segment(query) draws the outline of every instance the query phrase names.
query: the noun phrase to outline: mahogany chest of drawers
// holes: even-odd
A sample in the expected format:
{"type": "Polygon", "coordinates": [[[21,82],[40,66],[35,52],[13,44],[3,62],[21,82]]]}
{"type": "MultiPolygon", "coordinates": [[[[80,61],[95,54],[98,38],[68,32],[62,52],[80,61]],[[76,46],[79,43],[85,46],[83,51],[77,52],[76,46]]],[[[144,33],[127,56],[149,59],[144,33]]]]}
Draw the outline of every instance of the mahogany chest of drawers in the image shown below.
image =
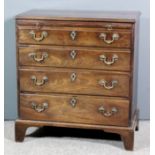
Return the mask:
{"type": "Polygon", "coordinates": [[[19,118],[15,124],[16,141],[23,141],[25,134],[27,128],[31,126],[52,126],[77,128],[96,129],[102,130],[106,132],[110,132],[120,134],[124,143],[125,148],[129,150],[133,150],[134,135],[134,131],[138,126],[137,93],[136,85],[137,75],[138,34],[139,12],[91,12],[61,11],[35,10],[21,14],[16,17],[17,53],[18,105],[19,118]]]}

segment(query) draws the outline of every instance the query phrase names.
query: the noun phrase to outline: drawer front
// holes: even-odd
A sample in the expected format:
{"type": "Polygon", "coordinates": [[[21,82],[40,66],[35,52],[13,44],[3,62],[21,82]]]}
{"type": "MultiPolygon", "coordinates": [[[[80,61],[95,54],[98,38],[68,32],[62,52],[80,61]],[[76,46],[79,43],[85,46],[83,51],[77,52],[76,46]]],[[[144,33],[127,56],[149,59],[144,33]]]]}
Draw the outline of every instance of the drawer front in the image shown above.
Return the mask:
{"type": "Polygon", "coordinates": [[[68,95],[39,95],[25,94],[21,94],[20,97],[20,115],[21,119],[38,120],[54,121],[61,122],[85,123],[88,124],[96,124],[111,125],[128,126],[129,110],[129,101],[124,99],[117,99],[92,96],[86,96],[78,95],[74,96],[68,95]]]}
{"type": "Polygon", "coordinates": [[[74,28],[70,27],[64,28],[66,27],[61,28],[47,27],[43,29],[39,30],[35,29],[32,27],[19,27],[18,36],[18,41],[19,43],[32,44],[40,44],[59,45],[66,45],[85,46],[92,46],[97,47],[95,46],[104,47],[115,47],[130,48],[131,46],[131,40],[132,36],[131,35],[132,31],[130,30],[119,30],[121,29],[115,30],[106,30],[102,28],[74,28]]]}
{"type": "Polygon", "coordinates": [[[45,69],[39,68],[41,69],[21,69],[19,75],[20,73],[20,90],[22,91],[43,92],[47,92],[70,93],[100,95],[117,96],[121,96],[128,97],[129,95],[129,81],[130,77],[128,73],[112,72],[83,70],[73,69],[75,70],[67,69],[45,69]]]}
{"type": "Polygon", "coordinates": [[[80,48],[59,47],[39,46],[31,46],[29,47],[20,47],[19,50],[19,65],[26,66],[46,66],[57,67],[78,68],[99,69],[112,70],[116,70],[129,71],[130,69],[130,50],[119,50],[115,49],[111,50],[105,49],[96,50],[98,49],[80,48]]]}

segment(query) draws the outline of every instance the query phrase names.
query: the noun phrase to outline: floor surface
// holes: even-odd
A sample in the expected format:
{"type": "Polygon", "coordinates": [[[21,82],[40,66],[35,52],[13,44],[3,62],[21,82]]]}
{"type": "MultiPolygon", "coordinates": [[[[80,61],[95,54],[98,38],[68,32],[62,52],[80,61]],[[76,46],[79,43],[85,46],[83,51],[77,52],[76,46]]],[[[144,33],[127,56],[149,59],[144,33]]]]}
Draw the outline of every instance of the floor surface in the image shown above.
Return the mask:
{"type": "Polygon", "coordinates": [[[125,151],[121,140],[119,135],[109,133],[105,133],[101,131],[87,130],[74,129],[58,128],[50,127],[36,128],[34,127],[28,128],[24,142],[18,143],[14,141],[14,121],[5,121],[5,129],[4,142],[5,146],[4,151],[5,149],[5,155],[150,155],[150,125],[149,121],[140,121],[140,130],[137,132],[135,132],[135,140],[134,151],[125,151]]]}

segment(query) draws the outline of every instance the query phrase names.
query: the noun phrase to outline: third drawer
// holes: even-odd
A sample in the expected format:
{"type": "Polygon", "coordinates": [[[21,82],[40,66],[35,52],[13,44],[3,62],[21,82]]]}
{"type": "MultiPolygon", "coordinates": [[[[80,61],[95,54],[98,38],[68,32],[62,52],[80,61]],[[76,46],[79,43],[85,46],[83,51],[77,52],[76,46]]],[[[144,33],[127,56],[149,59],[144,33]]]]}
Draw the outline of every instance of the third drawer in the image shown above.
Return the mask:
{"type": "Polygon", "coordinates": [[[48,92],[65,93],[82,94],[99,95],[114,96],[129,97],[129,96],[130,74],[126,72],[98,71],[93,70],[77,69],[67,69],[49,68],[41,67],[43,68],[38,68],[32,67],[34,68],[22,68],[19,70],[20,82],[20,90],[22,91],[37,92],[48,92]]]}

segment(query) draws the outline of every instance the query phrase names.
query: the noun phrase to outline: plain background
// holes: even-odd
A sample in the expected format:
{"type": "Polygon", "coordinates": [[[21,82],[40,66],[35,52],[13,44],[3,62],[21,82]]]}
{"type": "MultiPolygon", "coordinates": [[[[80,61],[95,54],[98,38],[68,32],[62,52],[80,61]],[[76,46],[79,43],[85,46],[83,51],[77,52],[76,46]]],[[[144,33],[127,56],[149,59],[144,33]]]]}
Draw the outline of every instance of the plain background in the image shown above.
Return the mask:
{"type": "Polygon", "coordinates": [[[15,37],[15,21],[14,19],[16,15],[27,10],[40,8],[41,9],[76,10],[100,10],[104,11],[108,10],[113,11],[119,10],[126,11],[139,11],[142,13],[140,21],[139,54],[138,80],[138,106],[140,109],[140,119],[150,119],[150,86],[150,76],[149,78],[150,72],[149,68],[150,56],[150,48],[149,50],[150,43],[150,39],[149,41],[150,35],[150,29],[149,21],[150,23],[149,6],[149,0],[116,0],[118,1],[110,0],[54,0],[5,0],[5,43],[4,47],[5,49],[4,55],[5,54],[4,74],[5,84],[5,97],[4,95],[5,102],[4,109],[5,114],[4,116],[6,120],[9,119],[17,119],[17,100],[16,91],[17,93],[16,84],[16,51],[15,42],[16,44],[15,37]]]}

